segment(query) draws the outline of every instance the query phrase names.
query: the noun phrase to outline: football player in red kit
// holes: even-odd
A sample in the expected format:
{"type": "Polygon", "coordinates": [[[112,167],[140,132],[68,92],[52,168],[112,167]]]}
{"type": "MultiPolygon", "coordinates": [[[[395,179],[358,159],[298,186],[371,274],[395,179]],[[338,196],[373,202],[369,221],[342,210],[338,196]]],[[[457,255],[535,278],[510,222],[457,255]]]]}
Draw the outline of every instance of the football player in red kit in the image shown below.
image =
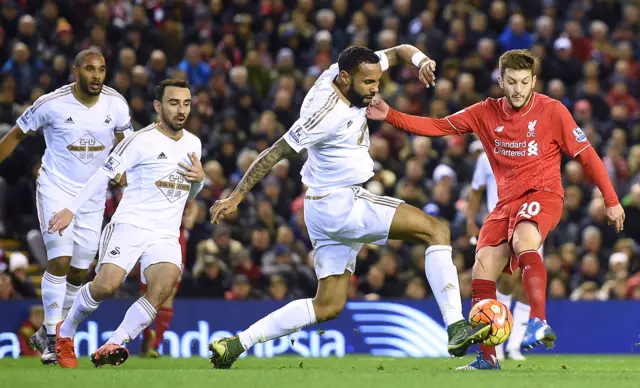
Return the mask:
{"type": "MultiPolygon", "coordinates": [[[[537,59],[527,50],[510,50],[499,58],[499,84],[506,96],[499,99],[490,98],[442,119],[435,119],[408,115],[391,109],[383,100],[373,100],[366,113],[369,119],[385,121],[405,131],[419,135],[433,137],[474,133],[480,138],[496,177],[498,188],[498,203],[482,227],[476,249],[476,260],[472,274],[472,296],[474,304],[482,299],[496,299],[496,282],[501,272],[511,273],[516,267],[522,269],[522,283],[531,307],[530,317],[521,349],[528,350],[539,344],[552,347],[556,336],[546,320],[545,311],[547,272],[538,251],[548,234],[558,223],[562,213],[564,192],[561,180],[561,160],[563,151],[579,161],[593,182],[598,186],[604,197],[608,222],[619,232],[623,229],[625,215],[604,165],[584,133],[575,122],[567,108],[560,102],[545,95],[533,92],[536,80],[537,59]]],[[[481,346],[481,353],[475,361],[458,369],[465,370],[501,369],[493,347],[481,346]]]]}

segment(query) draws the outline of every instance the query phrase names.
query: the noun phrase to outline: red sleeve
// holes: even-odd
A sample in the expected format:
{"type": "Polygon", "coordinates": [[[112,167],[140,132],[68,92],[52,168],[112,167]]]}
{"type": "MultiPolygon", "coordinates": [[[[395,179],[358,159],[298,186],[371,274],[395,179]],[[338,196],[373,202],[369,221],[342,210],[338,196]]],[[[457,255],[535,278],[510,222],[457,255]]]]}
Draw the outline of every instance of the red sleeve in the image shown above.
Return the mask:
{"type": "Polygon", "coordinates": [[[479,109],[479,103],[448,116],[442,119],[436,119],[411,115],[399,112],[392,108],[389,109],[389,112],[385,121],[394,126],[407,132],[429,137],[438,137],[456,134],[460,135],[471,132],[477,127],[476,121],[474,115],[474,111],[479,109]]]}
{"type": "Polygon", "coordinates": [[[587,149],[579,153],[576,158],[582,165],[586,173],[599,188],[603,195],[606,207],[611,207],[620,203],[616,193],[603,162],[592,147],[588,147],[587,149]]]}
{"type": "Polygon", "coordinates": [[[562,103],[559,102],[555,104],[553,115],[555,120],[554,121],[559,127],[559,131],[556,136],[556,140],[565,153],[575,158],[577,155],[591,146],[587,137],[574,120],[571,114],[568,110],[562,103]]]}

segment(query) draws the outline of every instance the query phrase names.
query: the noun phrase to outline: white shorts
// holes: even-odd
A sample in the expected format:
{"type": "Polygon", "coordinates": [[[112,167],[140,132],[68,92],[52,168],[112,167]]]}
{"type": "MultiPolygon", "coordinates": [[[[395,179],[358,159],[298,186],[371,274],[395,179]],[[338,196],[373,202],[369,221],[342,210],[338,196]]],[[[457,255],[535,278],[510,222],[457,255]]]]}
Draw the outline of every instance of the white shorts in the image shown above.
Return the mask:
{"type": "Polygon", "coordinates": [[[139,260],[140,262],[141,281],[146,284],[144,272],[149,266],[159,263],[171,263],[175,265],[182,271],[182,250],[177,237],[158,236],[157,232],[141,229],[130,224],[111,222],[105,226],[100,243],[99,258],[96,273],[100,270],[101,265],[106,263],[113,264],[125,270],[127,276],[139,260]]]}
{"type": "Polygon", "coordinates": [[[104,214],[104,200],[101,207],[96,202],[87,204],[91,211],[82,211],[88,207],[86,206],[78,210],[69,226],[64,230],[62,236],[58,233],[48,233],[49,222],[52,216],[70,204],[73,200],[73,196],[59,189],[56,185],[52,184],[46,174],[40,173],[36,183],[37,212],[41,231],[47,252],[48,261],[60,257],[71,257],[71,266],[80,269],[88,269],[97,254],[104,214]]]}
{"type": "Polygon", "coordinates": [[[385,196],[378,196],[358,186],[335,189],[328,194],[315,192],[310,189],[306,193],[304,203],[304,213],[305,221],[314,249],[314,265],[318,280],[333,275],[341,275],[347,270],[354,273],[357,255],[365,243],[370,243],[385,246],[396,208],[405,201],[385,196]]]}

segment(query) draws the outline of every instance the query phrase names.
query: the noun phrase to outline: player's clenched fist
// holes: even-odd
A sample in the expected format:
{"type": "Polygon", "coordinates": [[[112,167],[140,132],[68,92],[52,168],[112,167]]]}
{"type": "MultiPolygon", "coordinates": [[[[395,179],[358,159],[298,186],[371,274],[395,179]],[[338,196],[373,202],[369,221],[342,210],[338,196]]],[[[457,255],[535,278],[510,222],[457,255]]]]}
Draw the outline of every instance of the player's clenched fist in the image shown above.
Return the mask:
{"type": "Polygon", "coordinates": [[[616,233],[622,231],[624,228],[625,213],[623,208],[620,203],[614,206],[606,208],[605,213],[606,218],[609,225],[614,225],[616,229],[616,233]]]}
{"type": "Polygon", "coordinates": [[[61,211],[54,214],[49,223],[49,228],[48,232],[51,234],[58,232],[62,235],[63,231],[67,228],[73,219],[74,215],[71,211],[65,208],[61,211]]]}
{"type": "Polygon", "coordinates": [[[389,112],[389,105],[383,100],[378,98],[374,98],[369,105],[366,110],[366,117],[371,120],[381,121],[385,120],[389,112]]]}
{"type": "Polygon", "coordinates": [[[241,202],[242,198],[238,196],[231,195],[230,197],[225,199],[216,201],[210,209],[211,223],[215,224],[219,224],[219,219],[224,219],[228,215],[235,213],[240,202],[241,202]]]}

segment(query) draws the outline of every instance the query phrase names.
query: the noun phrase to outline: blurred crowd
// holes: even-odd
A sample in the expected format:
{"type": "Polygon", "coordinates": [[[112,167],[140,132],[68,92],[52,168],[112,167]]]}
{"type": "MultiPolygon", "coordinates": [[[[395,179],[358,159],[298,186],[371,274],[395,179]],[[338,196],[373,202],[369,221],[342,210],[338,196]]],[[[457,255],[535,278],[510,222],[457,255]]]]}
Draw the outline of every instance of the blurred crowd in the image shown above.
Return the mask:
{"type": "MultiPolygon", "coordinates": [[[[397,66],[384,74],[380,94],[401,112],[440,118],[489,97],[499,97],[497,58],[507,49],[528,48],[541,60],[536,90],[564,102],[605,162],[627,215],[624,233],[618,234],[605,222],[602,195],[587,179],[580,164],[566,157],[562,166],[566,195],[561,223],[549,237],[543,250],[549,273],[548,296],[554,299],[640,299],[640,46],[640,9],[638,1],[594,0],[489,0],[207,0],[104,0],[4,0],[0,2],[0,133],[10,130],[19,115],[40,96],[72,81],[70,70],[77,51],[95,46],[104,53],[109,68],[106,84],[116,88],[129,102],[136,130],[154,120],[153,85],[168,77],[187,79],[192,87],[193,107],[187,129],[202,139],[206,186],[197,199],[188,204],[183,220],[182,235],[186,264],[179,296],[236,299],[285,299],[314,295],[316,286],[311,247],[303,217],[303,191],[298,174],[306,156],[280,162],[243,203],[237,215],[214,227],[208,221],[208,207],[231,191],[258,154],[280,137],[297,118],[303,98],[321,72],[334,63],[341,50],[355,43],[378,50],[405,43],[414,45],[438,62],[436,88],[424,89],[413,65],[397,66]]],[[[473,135],[435,139],[412,137],[386,124],[370,122],[371,149],[376,175],[365,187],[375,193],[395,196],[449,222],[463,297],[470,298],[474,249],[465,228],[467,197],[476,159],[484,151],[473,135]]],[[[427,299],[431,293],[424,275],[424,247],[392,240],[384,247],[367,246],[360,252],[349,296],[369,300],[384,298],[427,299]]],[[[34,182],[44,147],[43,135],[29,137],[1,167],[0,235],[21,239],[30,247],[31,262],[43,264],[42,251],[34,248],[39,237],[34,182]]],[[[20,269],[27,265],[24,258],[7,256],[0,282],[20,286],[20,269]]],[[[108,222],[121,196],[121,187],[111,187],[106,212],[108,222]]],[[[120,292],[124,296],[138,293],[138,278],[134,271],[120,292]]],[[[477,218],[479,225],[486,215],[486,208],[477,218]]]]}

